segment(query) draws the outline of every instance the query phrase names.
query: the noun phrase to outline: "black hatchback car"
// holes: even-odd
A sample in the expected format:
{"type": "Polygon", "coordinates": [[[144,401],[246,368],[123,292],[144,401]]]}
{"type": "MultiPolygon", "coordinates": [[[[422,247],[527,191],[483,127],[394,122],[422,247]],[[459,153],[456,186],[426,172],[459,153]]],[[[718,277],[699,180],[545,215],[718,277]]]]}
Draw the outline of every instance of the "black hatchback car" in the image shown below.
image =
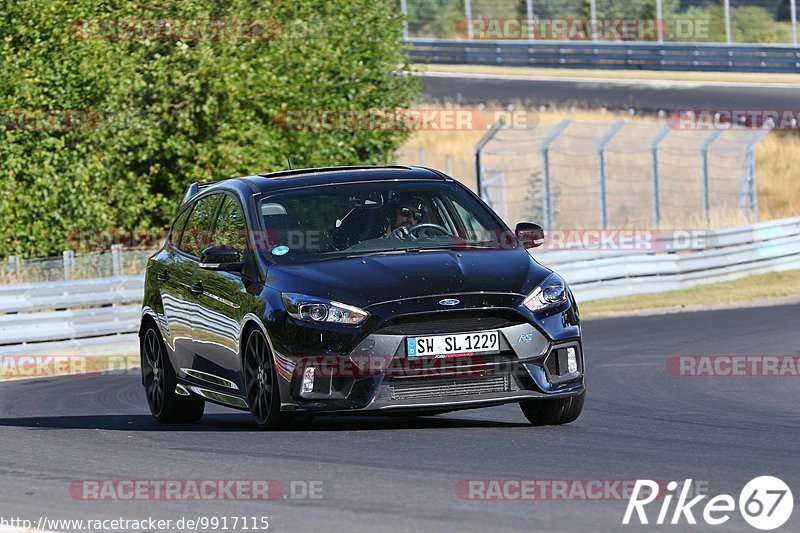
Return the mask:
{"type": "Polygon", "coordinates": [[[433,169],[398,167],[343,167],[287,171],[190,186],[163,247],[148,261],[140,333],[142,379],[151,413],[160,422],[190,422],[200,419],[207,401],[251,412],[259,428],[278,428],[290,419],[321,413],[381,413],[432,414],[516,402],[533,425],[563,424],[577,419],[584,404],[584,362],[578,308],[563,278],[536,262],[526,250],[543,244],[544,233],[538,225],[521,222],[513,233],[481,199],[455,180],[433,169]]]}

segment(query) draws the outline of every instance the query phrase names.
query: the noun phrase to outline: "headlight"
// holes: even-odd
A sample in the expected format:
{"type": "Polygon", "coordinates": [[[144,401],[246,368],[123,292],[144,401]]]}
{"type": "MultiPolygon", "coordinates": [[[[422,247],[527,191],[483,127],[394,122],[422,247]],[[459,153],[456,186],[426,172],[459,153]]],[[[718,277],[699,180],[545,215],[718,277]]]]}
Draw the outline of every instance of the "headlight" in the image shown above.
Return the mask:
{"type": "Polygon", "coordinates": [[[539,312],[559,306],[566,302],[568,298],[567,293],[567,287],[565,282],[561,277],[556,274],[552,274],[529,295],[526,298],[523,303],[528,309],[534,312],[539,312]]]}
{"type": "Polygon", "coordinates": [[[356,307],[321,298],[299,294],[289,293],[282,293],[282,300],[289,315],[298,320],[323,323],[335,323],[354,326],[360,324],[368,317],[369,313],[356,307]]]}

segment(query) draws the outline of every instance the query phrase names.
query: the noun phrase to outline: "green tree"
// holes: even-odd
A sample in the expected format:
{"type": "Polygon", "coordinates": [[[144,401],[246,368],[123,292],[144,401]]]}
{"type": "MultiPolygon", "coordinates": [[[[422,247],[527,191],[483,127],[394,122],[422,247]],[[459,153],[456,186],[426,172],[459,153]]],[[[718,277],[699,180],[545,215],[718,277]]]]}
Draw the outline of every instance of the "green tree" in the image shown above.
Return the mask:
{"type": "Polygon", "coordinates": [[[53,254],[67,245],[90,248],[98,243],[86,238],[74,243],[76,236],[119,230],[146,230],[167,225],[187,184],[285,168],[288,155],[297,166],[389,162],[410,131],[399,127],[287,127],[284,118],[289,111],[312,115],[323,111],[362,113],[367,110],[391,110],[409,106],[420,93],[421,84],[415,77],[398,74],[411,69],[402,37],[402,17],[392,0],[284,0],[267,3],[243,0],[200,2],[183,0],[141,2],[118,0],[106,2],[55,0],[45,4],[34,0],[2,0],[0,15],[0,149],[0,256],[16,253],[26,256],[53,254]],[[157,20],[187,21],[183,32],[130,36],[109,20],[132,22],[140,29],[157,20]],[[199,20],[219,21],[236,30],[229,34],[215,34],[199,20]],[[56,125],[33,120],[49,113],[73,118],[72,123],[56,125]]]}

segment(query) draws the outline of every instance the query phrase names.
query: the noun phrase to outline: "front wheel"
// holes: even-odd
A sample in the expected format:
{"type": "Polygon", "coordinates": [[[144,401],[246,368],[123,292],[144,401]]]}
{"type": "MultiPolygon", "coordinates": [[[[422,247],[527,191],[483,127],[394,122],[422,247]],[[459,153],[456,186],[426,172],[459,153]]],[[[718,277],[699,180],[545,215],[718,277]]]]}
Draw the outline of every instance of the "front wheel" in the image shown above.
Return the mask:
{"type": "Polygon", "coordinates": [[[177,381],[174,370],[167,356],[165,346],[158,330],[151,323],[142,335],[140,342],[140,351],[142,376],[148,403],[151,413],[156,420],[161,423],[189,423],[198,421],[203,415],[205,403],[202,399],[192,396],[183,396],[176,393],[177,381]]]}
{"type": "Polygon", "coordinates": [[[525,401],[520,403],[521,410],[530,423],[535,426],[556,425],[560,425],[570,423],[576,420],[580,415],[584,406],[585,392],[583,392],[578,395],[566,398],[535,400],[525,401]]]}
{"type": "Polygon", "coordinates": [[[257,426],[262,429],[269,430],[280,429],[286,426],[289,421],[289,415],[280,411],[281,404],[276,372],[275,372],[270,351],[264,336],[259,330],[255,329],[250,332],[245,345],[244,369],[247,397],[249,407],[257,426]]]}

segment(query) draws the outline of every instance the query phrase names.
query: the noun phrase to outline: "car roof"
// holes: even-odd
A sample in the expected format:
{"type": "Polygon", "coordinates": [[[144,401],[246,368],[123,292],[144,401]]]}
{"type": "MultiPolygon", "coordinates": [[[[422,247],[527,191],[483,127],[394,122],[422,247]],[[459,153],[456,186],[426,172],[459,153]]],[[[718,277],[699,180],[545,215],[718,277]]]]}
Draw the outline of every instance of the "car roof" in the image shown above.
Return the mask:
{"type": "Polygon", "coordinates": [[[192,199],[201,192],[216,190],[234,190],[245,196],[262,193],[270,193],[294,188],[345,183],[376,181],[427,180],[448,181],[453,179],[438,171],[423,167],[395,166],[341,166],[334,167],[295,169],[230,179],[224,181],[191,185],[187,191],[184,203],[192,199]]]}
{"type": "Polygon", "coordinates": [[[349,167],[337,167],[298,169],[277,172],[244,178],[263,192],[271,192],[285,189],[321,185],[370,181],[423,180],[447,180],[446,176],[434,170],[422,167],[392,166],[353,166],[349,167]]]}

